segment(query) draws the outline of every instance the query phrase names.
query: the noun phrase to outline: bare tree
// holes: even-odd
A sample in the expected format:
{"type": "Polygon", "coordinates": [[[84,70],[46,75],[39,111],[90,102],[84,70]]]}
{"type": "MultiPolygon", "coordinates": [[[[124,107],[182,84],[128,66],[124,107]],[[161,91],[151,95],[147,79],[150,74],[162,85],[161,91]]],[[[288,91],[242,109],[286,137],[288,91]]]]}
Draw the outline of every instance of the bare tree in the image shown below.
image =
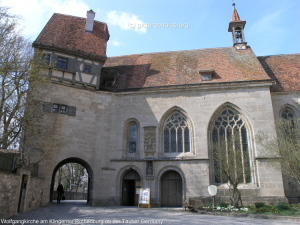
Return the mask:
{"type": "Polygon", "coordinates": [[[271,159],[278,159],[276,160],[270,160],[269,165],[277,169],[281,169],[283,173],[289,176],[300,185],[300,124],[300,120],[294,120],[291,118],[287,119],[280,119],[276,124],[276,135],[271,136],[267,134],[263,134],[261,133],[257,136],[258,142],[262,145],[263,149],[261,151],[271,159]]]}
{"type": "Polygon", "coordinates": [[[87,172],[85,167],[80,164],[76,163],[68,163],[59,168],[59,169],[56,175],[55,179],[57,183],[62,183],[66,190],[68,190],[71,186],[72,185],[76,185],[76,190],[74,191],[78,192],[79,190],[79,188],[83,188],[83,192],[85,191],[84,188],[85,187],[83,177],[85,177],[87,176],[87,172]]]}
{"type": "Polygon", "coordinates": [[[26,126],[30,123],[31,110],[36,103],[33,99],[32,95],[38,85],[47,79],[42,75],[41,70],[47,66],[41,54],[37,52],[35,55],[31,45],[31,41],[23,37],[18,29],[17,18],[15,15],[10,15],[8,8],[0,7],[0,148],[4,149],[11,148],[18,148],[20,141],[22,132],[26,126]],[[27,112],[25,114],[25,108],[27,112]]]}
{"type": "Polygon", "coordinates": [[[238,186],[242,183],[246,183],[250,182],[251,178],[250,163],[249,154],[246,148],[243,147],[243,143],[237,138],[233,138],[239,136],[239,134],[232,135],[231,133],[227,133],[227,139],[224,135],[221,139],[214,143],[213,155],[214,163],[214,172],[216,183],[227,183],[229,187],[230,194],[230,198],[232,205],[236,208],[243,205],[240,191],[238,186]]]}

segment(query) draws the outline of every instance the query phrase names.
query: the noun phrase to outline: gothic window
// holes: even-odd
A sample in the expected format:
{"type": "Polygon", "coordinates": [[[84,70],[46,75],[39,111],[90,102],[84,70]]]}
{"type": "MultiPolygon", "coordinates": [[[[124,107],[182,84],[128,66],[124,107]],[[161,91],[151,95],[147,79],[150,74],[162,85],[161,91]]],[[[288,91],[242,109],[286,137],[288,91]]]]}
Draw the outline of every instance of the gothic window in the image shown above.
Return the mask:
{"type": "Polygon", "coordinates": [[[282,118],[285,119],[289,119],[294,120],[295,114],[294,110],[290,109],[292,108],[287,107],[283,109],[281,115],[282,118]]]}
{"type": "Polygon", "coordinates": [[[228,183],[228,174],[231,173],[230,175],[237,179],[241,183],[250,183],[251,181],[250,159],[248,139],[248,131],[245,125],[245,122],[239,113],[231,108],[227,108],[220,114],[214,122],[213,127],[212,133],[213,149],[213,157],[214,175],[215,183],[228,183]]]}
{"type": "Polygon", "coordinates": [[[167,119],[164,125],[164,132],[163,136],[164,144],[164,152],[167,153],[177,153],[190,152],[190,129],[188,124],[187,119],[183,114],[177,111],[171,114],[167,119]]]}
{"type": "Polygon", "coordinates": [[[136,153],[137,145],[137,133],[138,127],[136,123],[135,122],[131,122],[128,127],[128,134],[129,138],[128,139],[129,153],[136,153]]]}

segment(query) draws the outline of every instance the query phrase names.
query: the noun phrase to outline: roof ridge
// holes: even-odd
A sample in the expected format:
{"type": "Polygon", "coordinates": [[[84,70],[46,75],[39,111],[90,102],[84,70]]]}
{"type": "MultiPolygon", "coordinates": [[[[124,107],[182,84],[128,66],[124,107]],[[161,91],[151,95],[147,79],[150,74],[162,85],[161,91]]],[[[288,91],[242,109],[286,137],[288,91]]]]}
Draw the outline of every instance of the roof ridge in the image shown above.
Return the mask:
{"type": "MultiPolygon", "coordinates": [[[[86,17],[83,17],[71,15],[59,13],[53,13],[52,17],[54,14],[65,16],[67,17],[71,17],[81,19],[86,20],[86,17]]],[[[95,22],[103,24],[106,24],[107,26],[107,23],[101,21],[95,20],[93,21],[95,22]]]]}
{"type": "Polygon", "coordinates": [[[178,52],[187,52],[203,50],[204,52],[204,50],[217,49],[227,49],[225,48],[230,49],[234,47],[231,46],[229,47],[223,47],[207,48],[198,49],[182,50],[176,50],[172,51],[158,52],[142,53],[130,54],[126,55],[112,56],[108,56],[108,58],[113,58],[129,56],[137,56],[146,55],[159,54],[163,54],[167,53],[170,54],[178,52]]]}

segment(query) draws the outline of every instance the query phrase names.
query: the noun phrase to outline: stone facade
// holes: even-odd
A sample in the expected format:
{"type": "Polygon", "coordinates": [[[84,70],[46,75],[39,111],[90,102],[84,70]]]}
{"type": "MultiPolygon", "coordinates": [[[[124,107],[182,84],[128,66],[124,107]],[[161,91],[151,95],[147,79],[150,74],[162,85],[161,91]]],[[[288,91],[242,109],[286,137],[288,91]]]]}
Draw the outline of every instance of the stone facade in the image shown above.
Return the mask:
{"type": "MultiPolygon", "coordinates": [[[[44,72],[51,82],[45,84],[36,99],[40,101],[44,113],[41,119],[36,123],[36,127],[46,127],[48,133],[44,142],[36,143],[35,147],[47,153],[39,164],[39,177],[43,178],[42,205],[47,205],[53,198],[55,175],[59,167],[69,162],[77,162],[86,167],[89,175],[87,200],[91,205],[136,205],[138,188],[151,188],[151,206],[179,206],[190,197],[207,199],[209,195],[207,187],[212,184],[218,184],[217,201],[228,201],[229,192],[227,183],[219,183],[215,180],[213,149],[214,128],[225,110],[236,115],[231,119],[243,126],[240,130],[240,141],[245,146],[249,159],[248,165],[243,164],[244,182],[240,186],[245,205],[258,201],[266,201],[272,203],[286,200],[286,196],[292,197],[295,192],[291,190],[288,182],[283,181],[281,171],[271,171],[268,165],[269,158],[258,144],[256,134],[261,133],[275,134],[275,121],[279,118],[282,107],[288,104],[299,114],[299,90],[295,88],[292,92],[270,92],[270,87],[278,86],[271,77],[275,74],[267,71],[274,65],[268,64],[270,57],[258,59],[245,42],[242,49],[235,47],[134,55],[106,58],[106,46],[109,36],[106,24],[95,22],[95,28],[103,27],[96,32],[82,33],[85,19],[63,15],[54,14],[33,45],[50,56],[54,65],[60,55],[67,63],[65,68],[52,68],[44,72]],[[63,34],[57,33],[56,23],[79,28],[75,31],[70,30],[63,34]],[[71,35],[75,41],[71,47],[64,45],[71,35]],[[92,51],[86,39],[91,40],[97,51],[92,51]],[[89,74],[84,71],[85,65],[91,66],[92,70],[89,74]],[[171,126],[179,127],[175,138],[171,126]],[[58,143],[55,148],[45,144],[47,142],[58,143]],[[250,169],[246,178],[245,166],[250,169]],[[53,34],[58,37],[54,38],[46,34],[53,34]]],[[[297,62],[297,55],[288,58],[297,62]]],[[[31,162],[37,161],[39,157],[31,157],[31,162]]],[[[225,121],[222,126],[229,125],[225,121]]]]}
{"type": "MultiPolygon", "coordinates": [[[[242,187],[249,197],[284,197],[283,185],[280,171],[272,172],[268,169],[263,155],[259,153],[258,147],[255,143],[255,135],[259,132],[274,132],[273,102],[268,85],[262,86],[244,87],[240,86],[209,90],[199,88],[195,90],[185,89],[173,91],[142,92],[136,93],[110,93],[99,91],[91,91],[53,84],[49,84],[44,90],[42,101],[51,102],[56,102],[61,98],[64,104],[76,106],[76,117],[51,113],[45,114],[45,122],[58,124],[52,132],[59,134],[60,138],[61,148],[49,153],[48,160],[41,161],[39,173],[45,178],[43,203],[46,204],[49,200],[51,180],[55,167],[62,161],[69,158],[79,158],[86,162],[91,169],[90,174],[93,174],[90,197],[92,205],[108,205],[112,201],[117,205],[121,204],[122,175],[131,168],[138,172],[141,179],[142,187],[150,187],[152,191],[152,204],[160,206],[160,178],[165,171],[174,170],[182,175],[184,191],[183,200],[189,197],[202,196],[208,196],[207,186],[211,184],[210,162],[210,152],[209,129],[211,121],[218,109],[228,106],[235,108],[244,114],[250,129],[251,149],[253,182],[242,187]],[[162,138],[162,125],[166,116],[174,110],[179,110],[186,114],[193,125],[191,139],[191,152],[178,154],[174,153],[163,153],[162,138]],[[139,141],[136,155],[126,152],[126,121],[133,118],[139,122],[138,131],[139,141]],[[145,130],[149,126],[155,133],[156,147],[153,155],[149,156],[148,151],[145,147],[145,130]],[[153,176],[148,177],[146,161],[150,156],[153,168],[153,176]]],[[[221,195],[225,196],[227,187],[224,185],[219,187],[221,195]]]]}

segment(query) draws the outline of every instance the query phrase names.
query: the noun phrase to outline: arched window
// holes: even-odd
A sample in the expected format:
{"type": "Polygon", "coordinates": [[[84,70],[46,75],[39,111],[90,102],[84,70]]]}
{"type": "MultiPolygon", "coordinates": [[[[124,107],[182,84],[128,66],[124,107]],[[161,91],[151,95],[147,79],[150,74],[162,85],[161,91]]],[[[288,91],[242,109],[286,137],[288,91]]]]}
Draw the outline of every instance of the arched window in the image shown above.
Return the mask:
{"type": "Polygon", "coordinates": [[[186,116],[185,116],[181,113],[177,111],[175,111],[168,117],[164,125],[164,131],[163,135],[164,145],[164,152],[167,153],[177,153],[190,152],[190,130],[186,116]]]}
{"type": "Polygon", "coordinates": [[[286,107],[282,110],[281,115],[281,117],[284,119],[289,119],[294,120],[295,114],[294,110],[290,109],[292,108],[286,107]]]}
{"type": "Polygon", "coordinates": [[[228,182],[228,178],[230,175],[232,179],[238,180],[239,183],[250,183],[251,181],[250,158],[248,140],[248,132],[246,127],[245,122],[239,113],[231,108],[226,108],[217,118],[213,124],[212,138],[213,142],[213,155],[214,171],[215,183],[224,183],[228,182]]]}
{"type": "Polygon", "coordinates": [[[138,127],[136,123],[137,122],[130,122],[128,128],[128,152],[131,153],[136,153],[137,147],[137,133],[138,127]]]}

